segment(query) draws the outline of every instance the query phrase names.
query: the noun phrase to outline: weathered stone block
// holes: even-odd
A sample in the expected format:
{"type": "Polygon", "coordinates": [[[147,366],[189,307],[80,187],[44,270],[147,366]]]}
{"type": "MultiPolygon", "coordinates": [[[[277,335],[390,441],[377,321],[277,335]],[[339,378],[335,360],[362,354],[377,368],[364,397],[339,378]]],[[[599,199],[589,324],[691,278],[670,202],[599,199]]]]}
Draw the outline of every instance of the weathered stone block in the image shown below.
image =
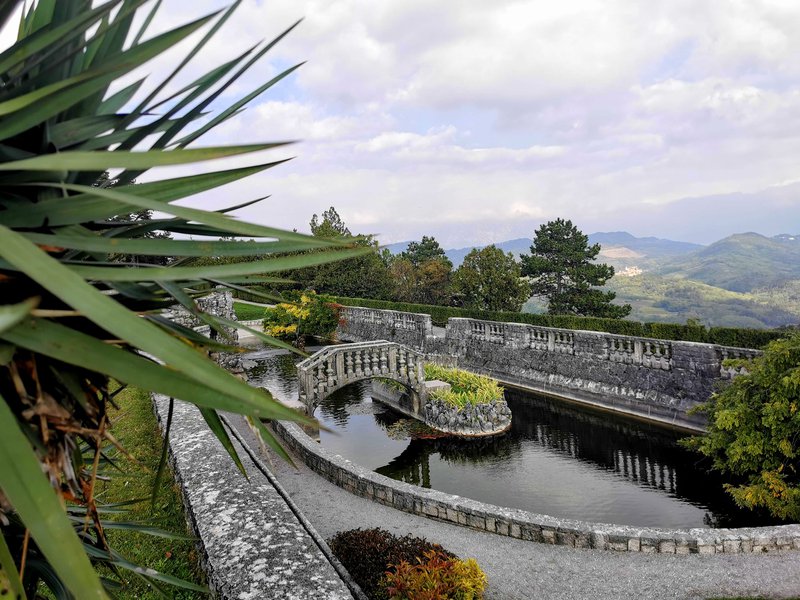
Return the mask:
{"type": "Polygon", "coordinates": [[[595,531],[591,533],[591,544],[592,548],[601,549],[608,549],[608,535],[603,532],[595,531]]]}
{"type": "Polygon", "coordinates": [[[723,553],[742,553],[742,547],[741,540],[723,540],[723,553]]]}
{"type": "Polygon", "coordinates": [[[467,526],[474,528],[484,530],[486,529],[486,524],[484,516],[469,514],[467,517],[467,526]]]}
{"type": "Polygon", "coordinates": [[[575,543],[576,539],[574,533],[566,532],[556,532],[556,542],[558,545],[562,545],[571,547],[575,547],[575,543]]]}
{"type": "Polygon", "coordinates": [[[670,554],[674,554],[676,551],[676,545],[674,541],[670,540],[663,540],[659,542],[658,549],[658,553],[670,554]]]}

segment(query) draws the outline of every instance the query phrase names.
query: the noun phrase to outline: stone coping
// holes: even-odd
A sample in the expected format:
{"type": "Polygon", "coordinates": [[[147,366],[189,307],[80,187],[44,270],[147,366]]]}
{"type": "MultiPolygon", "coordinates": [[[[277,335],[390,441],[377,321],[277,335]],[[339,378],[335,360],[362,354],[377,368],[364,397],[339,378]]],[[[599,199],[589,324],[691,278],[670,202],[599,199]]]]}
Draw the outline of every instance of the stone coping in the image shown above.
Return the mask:
{"type": "Polygon", "coordinates": [[[552,517],[517,509],[501,507],[397,481],[376,473],[328,451],[308,436],[298,425],[288,422],[273,422],[273,427],[289,448],[313,470],[333,483],[354,494],[403,511],[480,530],[530,541],[581,548],[650,553],[679,554],[701,553],[706,554],[753,553],[800,550],[800,524],[734,529],[665,529],[596,523],[552,517]]]}
{"type": "MultiPolygon", "coordinates": [[[[175,400],[169,440],[170,459],[185,503],[189,524],[197,537],[201,563],[208,577],[208,583],[216,598],[224,600],[257,600],[261,598],[347,600],[362,597],[349,589],[323,550],[321,539],[302,516],[297,514],[267,475],[268,471],[236,439],[232,440],[250,479],[244,477],[203,419],[196,406],[175,400]]],[[[153,394],[155,413],[163,431],[168,412],[168,397],[153,394]]]]}

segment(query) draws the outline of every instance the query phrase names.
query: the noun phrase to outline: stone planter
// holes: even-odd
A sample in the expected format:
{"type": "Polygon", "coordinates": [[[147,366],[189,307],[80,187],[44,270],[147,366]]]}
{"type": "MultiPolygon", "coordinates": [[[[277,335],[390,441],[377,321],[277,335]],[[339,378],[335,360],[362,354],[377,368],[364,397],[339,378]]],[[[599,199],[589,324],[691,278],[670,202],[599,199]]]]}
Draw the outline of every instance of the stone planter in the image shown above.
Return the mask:
{"type": "Polygon", "coordinates": [[[432,428],[459,436],[474,437],[496,435],[507,431],[511,425],[511,412],[505,400],[501,399],[488,404],[468,405],[462,408],[457,407],[436,399],[428,399],[423,410],[423,420],[432,428]]]}

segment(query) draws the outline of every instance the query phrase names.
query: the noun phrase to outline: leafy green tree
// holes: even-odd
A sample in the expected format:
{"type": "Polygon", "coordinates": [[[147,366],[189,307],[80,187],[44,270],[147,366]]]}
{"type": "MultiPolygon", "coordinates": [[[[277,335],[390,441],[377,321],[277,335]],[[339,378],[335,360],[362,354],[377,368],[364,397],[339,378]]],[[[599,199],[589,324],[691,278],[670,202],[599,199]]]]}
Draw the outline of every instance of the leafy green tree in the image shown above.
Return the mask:
{"type": "Polygon", "coordinates": [[[350,231],[347,227],[334,207],[332,206],[322,213],[322,219],[321,222],[317,214],[313,214],[310,224],[311,231],[314,236],[327,238],[344,237],[351,237],[352,235],[350,231]]]}
{"type": "MultiPolygon", "coordinates": [[[[128,385],[194,403],[239,468],[243,468],[217,411],[245,414],[259,428],[263,418],[314,422],[274,400],[267,391],[248,386],[206,356],[221,345],[164,317],[162,309],[179,303],[219,332],[231,322],[202,312],[195,301],[210,282],[233,289],[254,277],[364,254],[366,249],[233,219],[226,214],[239,206],[220,207],[218,211],[190,208],[180,201],[271,168],[281,160],[225,170],[206,165],[186,177],[158,178],[134,186],[136,179],[152,167],[188,164],[269,150],[275,143],[196,147],[195,141],[245,108],[249,102],[296,69],[291,67],[216,112],[220,95],[233,93],[240,77],[274,44],[249,49],[195,79],[184,89],[169,87],[172,80],[228,20],[237,6],[159,33],[148,32],[159,3],[139,11],[145,3],[137,1],[41,0],[33,4],[12,0],[0,3],[0,28],[18,33],[16,44],[0,53],[0,146],[0,393],[0,591],[10,598],[56,597],[101,600],[112,594],[104,588],[124,585],[116,570],[132,568],[113,551],[104,535],[105,511],[95,489],[99,467],[108,467],[107,452],[114,439],[109,414],[115,386],[128,385]],[[162,81],[152,81],[140,95],[141,81],[126,83],[127,74],[178,45],[184,50],[180,63],[162,81]],[[172,234],[199,236],[203,241],[142,236],[155,222],[128,222],[126,216],[147,209],[166,214],[153,229],[172,234]],[[204,267],[186,266],[185,259],[201,256],[241,256],[245,254],[266,257],[260,260],[204,267]],[[110,255],[177,257],[166,266],[123,264],[107,260],[110,255]],[[270,239],[245,246],[217,239],[226,235],[270,239]],[[96,185],[108,168],[117,173],[114,186],[96,185]],[[20,6],[21,21],[14,28],[9,21],[20,6]],[[300,253],[314,248],[337,248],[336,252],[300,253]],[[105,564],[103,580],[92,564],[105,564]],[[180,44],[187,39],[196,39],[194,47],[180,44]]],[[[136,572],[158,586],[160,573],[138,567],[136,572]]],[[[261,428],[262,436],[275,443],[268,429],[261,428]]]]}
{"type": "Polygon", "coordinates": [[[587,236],[577,229],[570,220],[559,219],[544,224],[536,231],[530,254],[521,256],[522,274],[530,278],[530,290],[532,295],[547,298],[549,314],[571,314],[610,318],[622,318],[630,313],[632,306],[611,304],[616,293],[596,289],[604,285],[614,274],[613,266],[594,262],[600,250],[600,244],[589,245],[587,236]]]}
{"type": "Polygon", "coordinates": [[[432,236],[424,236],[420,242],[410,242],[406,250],[396,256],[390,258],[388,262],[392,278],[393,289],[392,299],[405,302],[440,305],[450,305],[452,298],[452,288],[451,284],[452,264],[439,244],[432,236]]]}
{"type": "Polygon", "coordinates": [[[746,371],[734,378],[730,384],[698,409],[708,414],[708,433],[685,441],[686,445],[713,459],[714,468],[730,475],[738,481],[725,485],[726,489],[740,506],[751,508],[765,507],[773,516],[797,522],[800,518],[800,331],[784,339],[773,341],[766,348],[763,355],[752,360],[732,362],[746,371]]]}
{"type": "Polygon", "coordinates": [[[452,270],[452,264],[447,258],[431,258],[421,262],[415,270],[417,282],[413,301],[424,304],[441,305],[450,305],[452,297],[452,286],[451,282],[452,270]]]}
{"type": "Polygon", "coordinates": [[[462,264],[455,272],[453,279],[454,291],[462,296],[465,306],[482,310],[505,311],[519,311],[522,305],[528,299],[528,286],[520,277],[520,267],[512,253],[505,253],[494,245],[490,245],[481,249],[473,249],[465,258],[462,264]]]}
{"type": "Polygon", "coordinates": [[[415,302],[417,292],[418,280],[418,271],[410,260],[396,256],[391,259],[388,267],[392,284],[391,299],[400,302],[415,302]]]}
{"type": "Polygon", "coordinates": [[[348,240],[354,247],[362,248],[368,251],[355,258],[335,264],[327,264],[294,272],[290,277],[300,282],[302,287],[326,294],[338,296],[384,299],[389,297],[392,285],[388,268],[380,254],[377,241],[371,235],[353,236],[333,206],[322,213],[322,220],[315,213],[309,224],[315,238],[348,240]]]}
{"type": "Polygon", "coordinates": [[[414,267],[418,267],[426,261],[438,259],[444,261],[450,270],[453,266],[452,263],[446,256],[444,249],[443,250],[436,239],[432,236],[423,236],[420,242],[413,241],[409,243],[406,250],[398,255],[402,258],[409,260],[414,267]]]}

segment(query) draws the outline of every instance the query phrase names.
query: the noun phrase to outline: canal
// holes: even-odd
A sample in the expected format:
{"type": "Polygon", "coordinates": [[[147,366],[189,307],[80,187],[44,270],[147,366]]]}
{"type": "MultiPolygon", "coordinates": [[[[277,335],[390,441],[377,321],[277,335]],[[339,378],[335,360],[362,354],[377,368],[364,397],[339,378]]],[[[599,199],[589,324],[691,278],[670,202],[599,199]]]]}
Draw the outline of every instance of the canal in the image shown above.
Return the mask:
{"type": "MultiPolygon", "coordinates": [[[[673,528],[758,526],[777,523],[763,515],[739,509],[722,489],[722,481],[698,455],[678,446],[678,440],[685,435],[662,427],[519,390],[506,389],[506,399],[513,414],[512,429],[502,436],[475,440],[442,437],[415,420],[404,417],[370,398],[371,383],[364,382],[341,389],[322,402],[315,415],[331,432],[321,431],[320,442],[326,449],[384,475],[400,481],[489,503],[559,517],[606,523],[673,528]]],[[[253,361],[247,375],[252,385],[268,388],[278,399],[296,399],[298,389],[293,356],[273,350],[259,350],[247,356],[253,361]]]]}

